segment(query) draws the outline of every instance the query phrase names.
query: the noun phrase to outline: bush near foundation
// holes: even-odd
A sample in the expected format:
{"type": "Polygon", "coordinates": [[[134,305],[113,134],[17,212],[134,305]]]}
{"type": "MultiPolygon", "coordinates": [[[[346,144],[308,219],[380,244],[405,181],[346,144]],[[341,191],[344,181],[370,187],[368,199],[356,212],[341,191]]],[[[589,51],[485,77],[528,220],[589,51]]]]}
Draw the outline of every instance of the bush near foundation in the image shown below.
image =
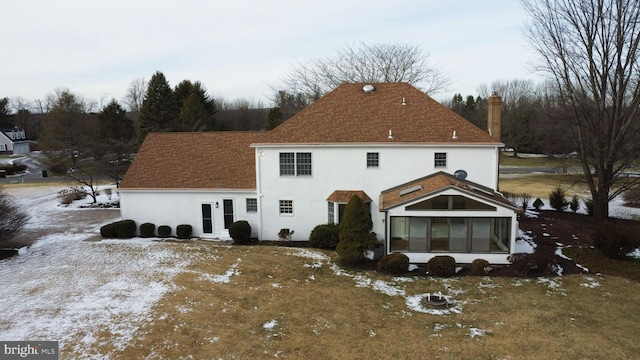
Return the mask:
{"type": "Polygon", "coordinates": [[[187,224],[181,224],[176,227],[176,234],[178,239],[187,239],[191,238],[192,232],[192,226],[187,224]]]}
{"type": "Polygon", "coordinates": [[[483,259],[476,259],[472,261],[471,266],[471,272],[473,275],[484,276],[482,275],[487,275],[489,271],[488,270],[490,264],[487,260],[483,259]]]}
{"type": "Polygon", "coordinates": [[[245,220],[241,220],[232,223],[229,227],[229,234],[233,240],[233,243],[239,245],[245,245],[251,243],[251,227],[249,223],[245,220]]]}
{"type": "Polygon", "coordinates": [[[399,253],[391,253],[393,254],[386,255],[379,259],[377,266],[377,270],[380,272],[390,274],[402,274],[408,272],[409,262],[409,258],[405,254],[399,253]]]}
{"type": "Polygon", "coordinates": [[[339,225],[334,223],[335,224],[324,224],[316,226],[310,233],[309,241],[311,247],[324,249],[335,250],[339,240],[339,225]]]}
{"type": "Polygon", "coordinates": [[[131,220],[121,220],[102,226],[100,229],[101,236],[104,238],[112,238],[127,239],[135,237],[136,227],[135,221],[131,220]]]}
{"type": "Polygon", "coordinates": [[[155,237],[155,224],[146,222],[140,225],[140,236],[143,238],[155,237]]]}
{"type": "Polygon", "coordinates": [[[456,263],[454,258],[450,256],[436,256],[427,261],[427,270],[430,275],[435,276],[446,277],[451,276],[455,274],[455,269],[456,263]]]}
{"type": "Polygon", "coordinates": [[[171,227],[167,225],[160,225],[157,230],[158,232],[158,237],[161,238],[167,238],[171,236],[171,227]]]}

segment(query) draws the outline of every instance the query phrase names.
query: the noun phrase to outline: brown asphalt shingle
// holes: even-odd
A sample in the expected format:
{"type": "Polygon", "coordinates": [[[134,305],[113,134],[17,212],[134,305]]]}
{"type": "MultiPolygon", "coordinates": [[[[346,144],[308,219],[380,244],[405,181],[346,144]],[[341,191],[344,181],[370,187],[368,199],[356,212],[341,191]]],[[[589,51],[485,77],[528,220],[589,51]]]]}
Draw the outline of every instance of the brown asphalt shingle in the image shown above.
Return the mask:
{"type": "Polygon", "coordinates": [[[159,188],[168,189],[256,189],[255,158],[255,150],[248,146],[264,133],[258,132],[199,132],[195,133],[178,132],[174,133],[150,133],[144,141],[123,180],[122,189],[155,189],[159,188]]]}
{"type": "Polygon", "coordinates": [[[375,91],[368,93],[363,92],[363,84],[343,84],[273,130],[265,134],[260,140],[259,144],[280,143],[303,144],[324,143],[441,143],[460,144],[477,143],[500,144],[485,131],[478,128],[416,88],[406,83],[374,83],[375,91]],[[393,135],[393,140],[388,139],[390,129],[393,135]],[[455,130],[457,138],[452,138],[455,130]]]}
{"type": "Polygon", "coordinates": [[[460,180],[449,174],[442,172],[438,172],[428,176],[385,190],[380,194],[379,210],[384,211],[419,198],[431,195],[447,189],[455,189],[478,196],[497,204],[519,210],[516,206],[502,195],[502,194],[482,185],[468,181],[460,180]],[[404,194],[400,194],[404,191],[409,191],[416,190],[404,194]]]}

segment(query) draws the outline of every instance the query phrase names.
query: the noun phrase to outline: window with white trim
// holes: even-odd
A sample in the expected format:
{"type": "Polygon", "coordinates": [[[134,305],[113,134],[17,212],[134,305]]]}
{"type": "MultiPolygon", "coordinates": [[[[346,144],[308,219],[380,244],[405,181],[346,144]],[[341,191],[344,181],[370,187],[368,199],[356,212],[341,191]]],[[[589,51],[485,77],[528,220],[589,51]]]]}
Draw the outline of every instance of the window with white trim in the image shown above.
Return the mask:
{"type": "Polygon", "coordinates": [[[293,215],[293,200],[279,200],[279,211],[280,215],[293,215]]]}
{"type": "Polygon", "coordinates": [[[279,153],[279,158],[280,176],[308,176],[312,175],[312,158],[311,153],[307,152],[301,152],[297,153],[289,152],[279,153]]]}
{"type": "Polygon", "coordinates": [[[447,165],[447,153],[441,153],[439,152],[434,154],[434,166],[437,167],[446,167],[447,165]]]}
{"type": "Polygon", "coordinates": [[[328,223],[331,224],[335,223],[335,204],[332,202],[328,202],[328,223]]]}
{"type": "Polygon", "coordinates": [[[375,152],[370,152],[368,153],[367,154],[367,161],[366,159],[367,168],[370,168],[375,167],[375,168],[379,167],[379,153],[375,152]]]}
{"type": "Polygon", "coordinates": [[[257,212],[257,199],[255,198],[247,198],[246,201],[246,212],[257,212]]]}

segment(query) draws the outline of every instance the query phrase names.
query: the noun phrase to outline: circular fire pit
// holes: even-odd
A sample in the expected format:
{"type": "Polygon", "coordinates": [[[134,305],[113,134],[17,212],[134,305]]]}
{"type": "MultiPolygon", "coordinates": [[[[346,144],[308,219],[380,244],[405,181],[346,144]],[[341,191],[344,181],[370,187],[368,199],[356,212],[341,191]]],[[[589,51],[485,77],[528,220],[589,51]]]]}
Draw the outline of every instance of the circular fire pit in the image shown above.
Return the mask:
{"type": "Polygon", "coordinates": [[[437,295],[427,294],[427,296],[423,297],[422,302],[422,304],[426,307],[437,309],[443,309],[447,308],[449,303],[445,297],[441,295],[437,295]]]}

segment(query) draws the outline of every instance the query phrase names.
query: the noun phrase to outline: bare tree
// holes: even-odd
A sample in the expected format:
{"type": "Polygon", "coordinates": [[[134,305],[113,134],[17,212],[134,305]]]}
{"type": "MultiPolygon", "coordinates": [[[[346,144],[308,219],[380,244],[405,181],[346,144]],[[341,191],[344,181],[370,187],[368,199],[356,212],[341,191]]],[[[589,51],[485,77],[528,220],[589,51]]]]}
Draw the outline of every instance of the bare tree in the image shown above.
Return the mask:
{"type": "Polygon", "coordinates": [[[0,212],[3,216],[0,216],[0,244],[7,241],[11,240],[14,235],[21,230],[26,223],[29,217],[17,204],[12,197],[5,193],[1,187],[0,190],[0,212]]]}
{"type": "Polygon", "coordinates": [[[492,93],[496,93],[502,97],[502,140],[506,146],[512,149],[516,158],[521,149],[527,150],[531,150],[535,139],[534,127],[533,124],[536,119],[536,88],[534,82],[530,80],[515,79],[506,81],[493,81],[490,86],[483,84],[479,86],[478,91],[481,97],[488,98],[492,93]]]}
{"type": "Polygon", "coordinates": [[[240,98],[230,101],[221,97],[214,99],[217,111],[216,116],[216,120],[220,130],[232,130],[236,131],[259,130],[265,129],[267,125],[267,117],[270,110],[261,101],[257,101],[251,98],[250,99],[240,98]]]}
{"type": "Polygon", "coordinates": [[[124,97],[123,101],[125,105],[127,105],[129,111],[136,113],[140,111],[148,85],[147,81],[143,78],[138,78],[131,81],[124,97]]]}
{"type": "Polygon", "coordinates": [[[144,78],[138,78],[131,81],[123,98],[123,102],[131,113],[131,115],[136,133],[139,133],[140,128],[139,119],[139,115],[146,92],[147,91],[148,83],[144,78]]]}
{"type": "Polygon", "coordinates": [[[640,178],[627,176],[627,170],[640,156],[640,144],[638,137],[638,107],[640,103],[640,67],[638,47],[640,42],[640,2],[625,0],[523,0],[524,7],[531,19],[527,32],[529,40],[541,58],[541,62],[536,68],[546,73],[554,80],[559,104],[566,105],[563,120],[568,122],[571,139],[579,150],[583,171],[592,196],[596,221],[606,220],[609,215],[608,202],[630,187],[640,182],[640,178]]]}
{"type": "Polygon", "coordinates": [[[298,95],[303,94],[309,103],[314,101],[343,83],[350,82],[376,83],[381,82],[408,82],[430,94],[442,91],[451,83],[450,78],[442,73],[436,66],[428,62],[429,56],[422,53],[418,46],[399,43],[386,43],[372,44],[362,43],[357,47],[349,46],[339,49],[334,56],[314,60],[304,63],[300,63],[282,80],[283,86],[273,88],[277,99],[279,91],[284,89],[287,93],[298,95]]]}

